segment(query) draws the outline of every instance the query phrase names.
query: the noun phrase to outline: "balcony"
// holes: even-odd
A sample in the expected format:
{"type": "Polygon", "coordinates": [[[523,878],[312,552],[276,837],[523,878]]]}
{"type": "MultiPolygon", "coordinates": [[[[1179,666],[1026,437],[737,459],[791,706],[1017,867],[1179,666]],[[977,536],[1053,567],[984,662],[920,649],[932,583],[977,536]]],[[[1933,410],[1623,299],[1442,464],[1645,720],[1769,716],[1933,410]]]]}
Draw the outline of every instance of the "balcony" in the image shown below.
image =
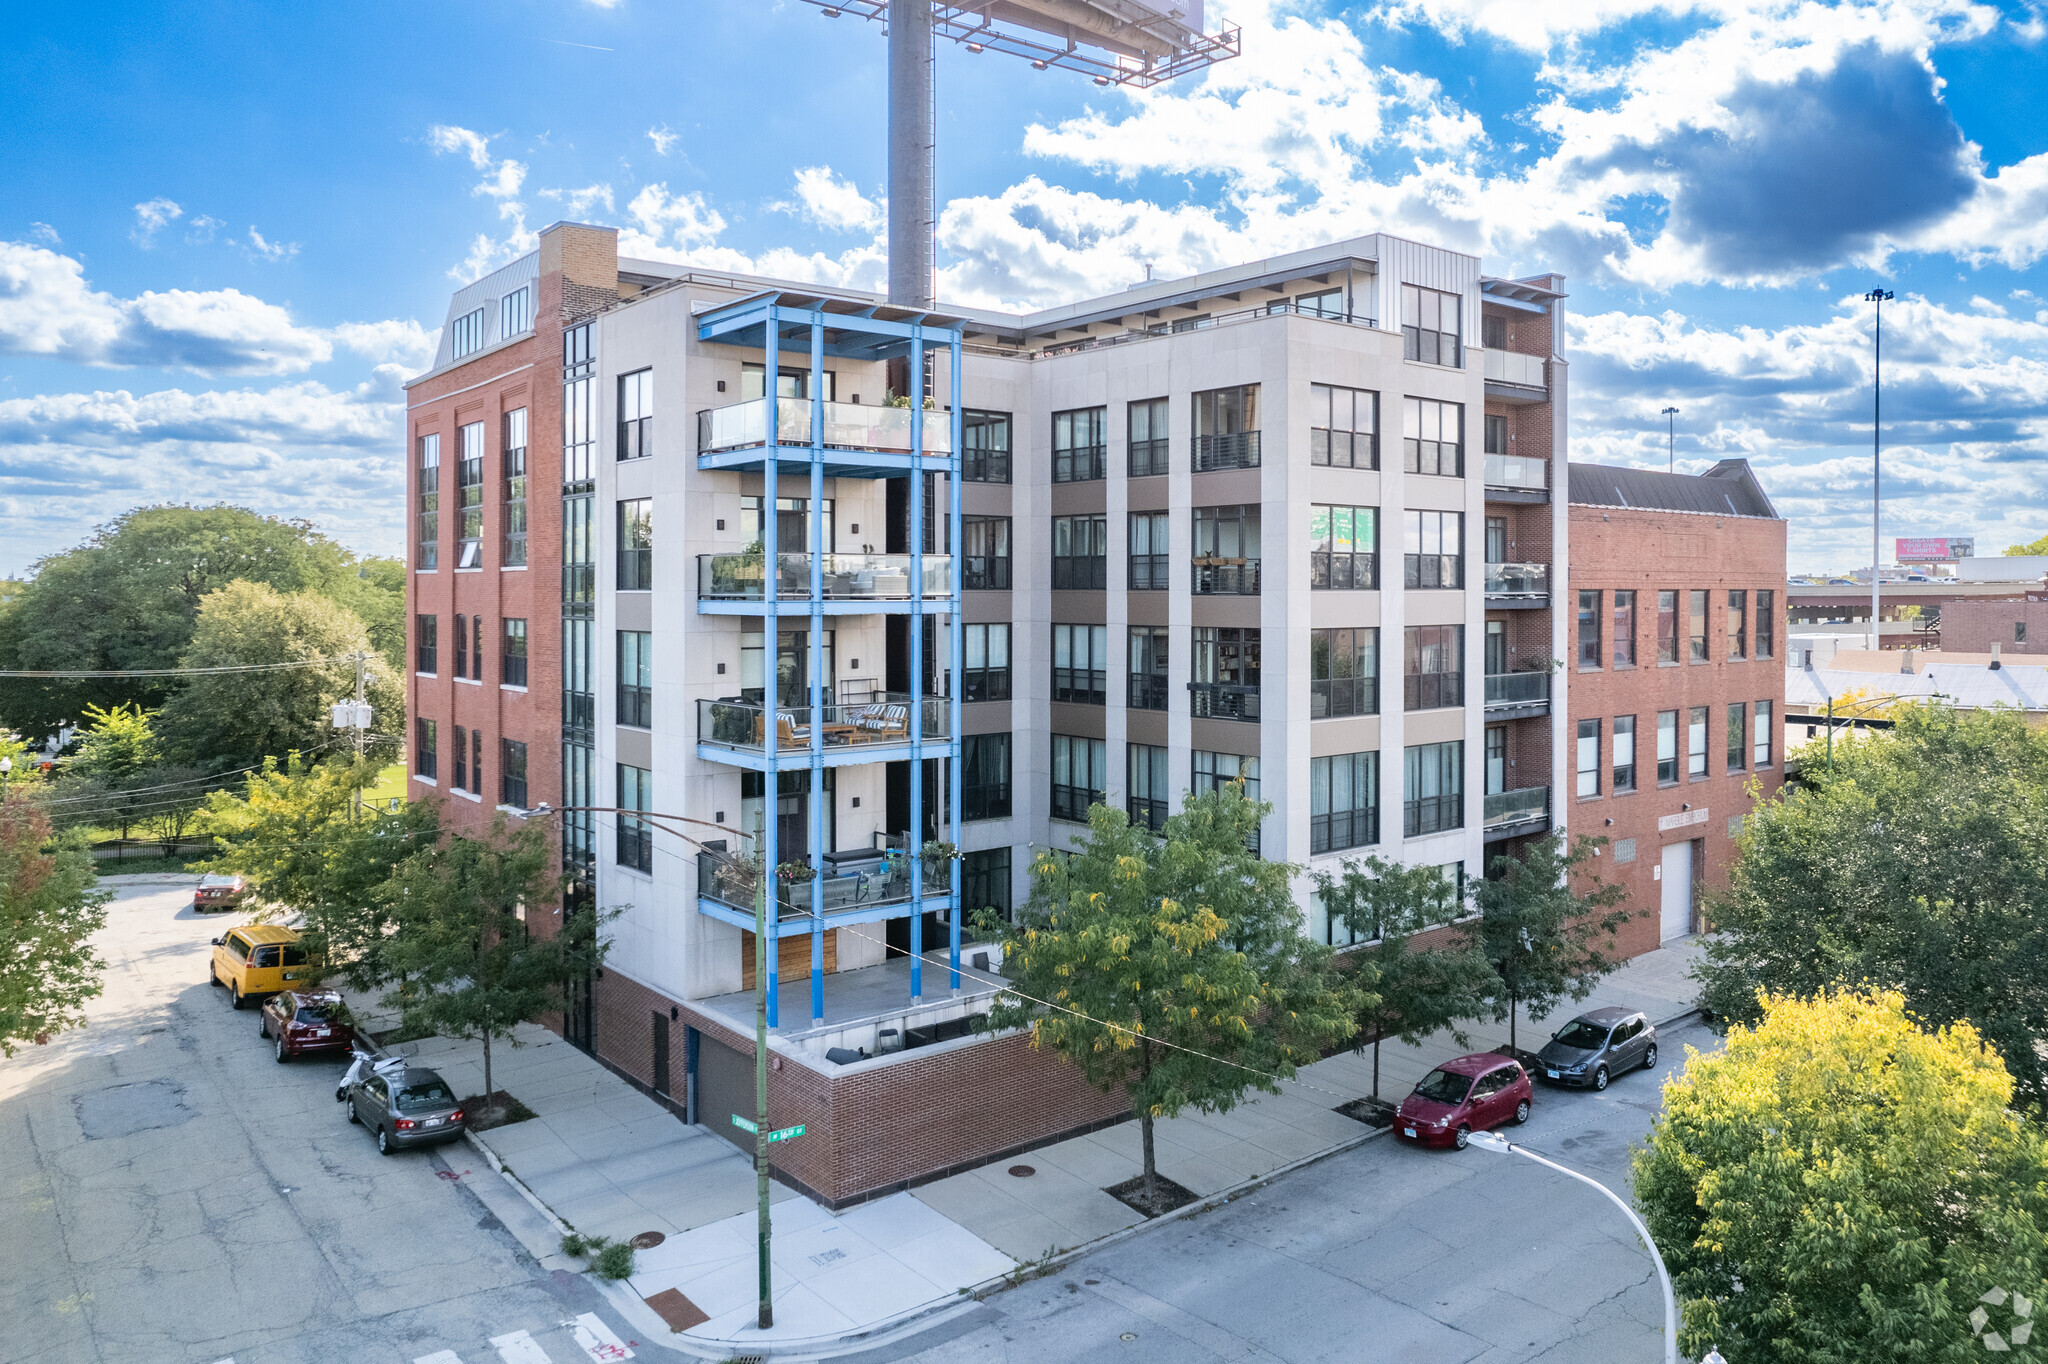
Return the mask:
{"type": "Polygon", "coordinates": [[[1487,606],[1497,609],[1543,609],[1549,606],[1549,565],[1541,563],[1503,563],[1487,563],[1484,587],[1487,606]]]}
{"type": "MultiPolygon", "coordinates": [[[[827,918],[856,922],[894,916],[888,911],[912,904],[910,864],[900,853],[841,871],[826,869],[822,879],[822,911],[827,918]]],[[[750,860],[708,851],[697,854],[699,898],[717,917],[751,927],[759,872],[750,860]]],[[[776,902],[771,915],[777,926],[799,921],[807,927],[813,916],[813,888],[810,881],[778,878],[776,902]]],[[[935,900],[950,907],[950,893],[945,876],[928,877],[924,891],[928,909],[935,900]]]]}
{"type": "Polygon", "coordinates": [[[1542,358],[1498,349],[1484,351],[1484,375],[1488,397],[1512,403],[1546,402],[1549,396],[1545,362],[1542,358]]]}
{"type": "Polygon", "coordinates": [[[1484,840],[1488,843],[1547,831],[1550,823],[1550,787],[1543,786],[1488,793],[1484,797],[1484,840]]]}
{"type": "MultiPolygon", "coordinates": [[[[907,699],[884,699],[861,704],[827,705],[816,715],[822,736],[824,766],[885,761],[906,756],[910,742],[911,702],[907,699]]],[[[768,708],[748,701],[700,699],[697,704],[700,756],[752,768],[766,768],[766,728],[768,708]]],[[[800,765],[808,753],[812,735],[813,708],[787,706],[776,708],[778,753],[800,765]]],[[[925,744],[942,747],[950,742],[950,700],[945,697],[925,697],[922,702],[922,737],[925,744]]]]}
{"type": "Polygon", "coordinates": [[[1487,501],[1542,503],[1550,501],[1548,484],[1548,461],[1536,458],[1489,453],[1485,457],[1485,484],[1487,501]]]}
{"type": "Polygon", "coordinates": [[[1207,558],[1194,560],[1191,592],[1195,595],[1259,595],[1261,560],[1207,558]]]}
{"type": "Polygon", "coordinates": [[[1488,675],[1485,680],[1485,712],[1490,719],[1526,718],[1550,714],[1551,674],[1547,672],[1526,671],[1507,674],[1488,675]]]}
{"type": "MultiPolygon", "coordinates": [[[[909,455],[911,449],[913,413],[909,407],[829,402],[823,403],[823,446],[827,449],[909,455]]],[[[767,445],[768,400],[755,399],[698,412],[698,452],[700,457],[767,445]]],[[[810,399],[784,397],[776,399],[775,444],[806,447],[811,445],[813,413],[810,399]]],[[[923,433],[926,455],[951,454],[951,413],[928,407],[924,413],[923,433]]]]}
{"type": "Polygon", "coordinates": [[[1261,461],[1261,432],[1255,430],[1240,432],[1195,436],[1193,470],[1200,472],[1260,467],[1261,461]]]}
{"type": "Polygon", "coordinates": [[[1213,682],[1191,682],[1187,684],[1190,695],[1191,713],[1193,717],[1257,722],[1260,717],[1258,686],[1213,682]]]}
{"type": "MultiPolygon", "coordinates": [[[[837,613],[857,613],[879,603],[911,601],[912,558],[908,555],[856,554],[820,554],[824,603],[840,608],[837,613]]],[[[698,595],[701,603],[749,603],[745,614],[757,614],[764,595],[765,555],[759,552],[698,555],[698,595]]],[[[776,586],[779,614],[808,614],[813,556],[803,553],[776,555],[776,586]]],[[[922,596],[927,600],[951,598],[951,556],[934,554],[922,556],[922,596]]]]}

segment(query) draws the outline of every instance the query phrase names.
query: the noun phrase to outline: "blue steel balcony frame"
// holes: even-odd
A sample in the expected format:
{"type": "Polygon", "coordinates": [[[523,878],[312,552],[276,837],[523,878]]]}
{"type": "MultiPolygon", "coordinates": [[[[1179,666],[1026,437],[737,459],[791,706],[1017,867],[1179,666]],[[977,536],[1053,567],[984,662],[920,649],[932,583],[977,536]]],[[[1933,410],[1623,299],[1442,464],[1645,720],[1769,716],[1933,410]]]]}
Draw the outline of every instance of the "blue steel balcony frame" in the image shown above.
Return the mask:
{"type": "MultiPolygon", "coordinates": [[[[924,472],[947,473],[949,546],[961,547],[961,375],[963,318],[924,310],[772,289],[708,311],[697,318],[698,341],[761,350],[764,376],[780,375],[782,352],[809,352],[812,394],[823,395],[826,356],[867,361],[907,358],[910,378],[911,451],[859,451],[825,445],[825,402],[811,402],[809,444],[793,446],[777,430],[775,442],[699,455],[699,469],[762,472],[764,507],[776,507],[783,475],[808,476],[810,509],[823,506],[825,477],[909,478],[912,582],[922,582],[924,472]],[[948,352],[949,410],[925,411],[924,358],[932,345],[948,352]],[[948,422],[948,453],[928,452],[924,427],[933,418],[948,422]]],[[[912,892],[908,901],[830,917],[832,925],[909,917],[911,1001],[922,999],[924,913],[943,912],[949,925],[949,985],[961,988],[961,861],[949,861],[947,888],[937,895],[926,891],[921,847],[908,848],[912,892]]],[[[812,725],[806,747],[782,749],[778,725],[768,725],[759,753],[699,744],[699,758],[767,773],[808,769],[811,865],[823,871],[823,770],[846,760],[826,753],[823,725],[812,725]]],[[[907,744],[881,745],[858,756],[867,762],[948,757],[958,773],[962,705],[957,685],[949,700],[949,738],[936,744],[924,737],[923,630],[914,622],[909,630],[910,730],[907,744]]],[[[808,699],[813,714],[831,704],[833,679],[822,676],[824,621],[840,603],[825,600],[821,554],[813,552],[803,609],[787,611],[775,573],[766,575],[762,597],[745,614],[779,617],[805,614],[810,621],[808,699]]],[[[879,603],[855,603],[876,614],[947,615],[950,658],[965,657],[961,615],[963,555],[951,554],[949,600],[913,599],[878,612],[879,603]]],[[[813,912],[807,919],[775,923],[774,937],[810,935],[813,1023],[823,1021],[824,939],[823,878],[812,878],[813,912]]],[[[923,772],[913,767],[908,841],[916,842],[925,823],[923,772]]],[[[699,896],[700,913],[751,930],[752,918],[711,897],[699,896]]],[[[948,839],[956,849],[960,843],[963,784],[949,781],[948,839]]],[[[769,1027],[778,1026],[778,956],[770,951],[765,985],[769,1027]]],[[[763,560],[778,563],[778,517],[762,517],[763,560]]],[[[761,832],[765,865],[779,866],[777,819],[768,818],[761,832]]],[[[779,630],[764,630],[764,677],[778,677],[779,630]]],[[[774,396],[774,378],[767,378],[765,399],[774,396]]]]}

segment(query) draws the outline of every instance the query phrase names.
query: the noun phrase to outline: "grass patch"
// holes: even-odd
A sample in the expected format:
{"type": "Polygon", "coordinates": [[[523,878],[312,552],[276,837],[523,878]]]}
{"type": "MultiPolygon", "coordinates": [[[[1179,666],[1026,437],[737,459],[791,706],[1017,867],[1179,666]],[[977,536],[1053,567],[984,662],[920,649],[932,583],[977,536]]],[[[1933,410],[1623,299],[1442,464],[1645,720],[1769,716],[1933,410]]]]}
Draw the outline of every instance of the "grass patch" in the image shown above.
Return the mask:
{"type": "Polygon", "coordinates": [[[506,1091],[496,1090],[489,1096],[470,1096],[462,1101],[464,1111],[468,1116],[467,1126],[472,1130],[484,1131],[532,1119],[535,1115],[533,1111],[506,1091]]]}
{"type": "Polygon", "coordinates": [[[616,1281],[630,1278],[633,1272],[635,1251],[629,1243],[615,1242],[604,1236],[588,1236],[572,1231],[562,1237],[559,1247],[565,1256],[585,1260],[593,1271],[602,1277],[616,1281]]]}

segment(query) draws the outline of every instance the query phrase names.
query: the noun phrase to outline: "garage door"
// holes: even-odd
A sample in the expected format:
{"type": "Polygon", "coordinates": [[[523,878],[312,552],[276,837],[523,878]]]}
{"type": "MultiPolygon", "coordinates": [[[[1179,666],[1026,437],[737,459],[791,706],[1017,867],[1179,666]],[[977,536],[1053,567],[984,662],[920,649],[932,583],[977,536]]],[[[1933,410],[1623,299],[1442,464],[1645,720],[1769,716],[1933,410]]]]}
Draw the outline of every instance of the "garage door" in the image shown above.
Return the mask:
{"type": "Polygon", "coordinates": [[[1688,842],[1663,846],[1661,869],[1661,938],[1666,941],[1692,933],[1692,898],[1693,843],[1688,842]]]}
{"type": "Polygon", "coordinates": [[[754,1067],[751,1059],[705,1033],[700,1033],[698,1064],[698,1118],[709,1130],[752,1154],[753,1138],[732,1124],[732,1114],[750,1117],[754,1110],[754,1067]]]}

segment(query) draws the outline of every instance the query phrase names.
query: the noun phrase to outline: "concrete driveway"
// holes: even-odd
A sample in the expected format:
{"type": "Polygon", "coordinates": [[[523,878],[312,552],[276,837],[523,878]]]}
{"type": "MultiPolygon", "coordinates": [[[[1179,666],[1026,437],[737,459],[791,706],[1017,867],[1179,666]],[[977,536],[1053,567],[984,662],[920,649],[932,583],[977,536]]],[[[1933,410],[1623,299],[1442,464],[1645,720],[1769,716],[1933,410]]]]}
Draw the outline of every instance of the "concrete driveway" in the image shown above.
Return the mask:
{"type": "MultiPolygon", "coordinates": [[[[544,1271],[469,1187],[477,1180],[502,1182],[466,1144],[384,1158],[331,1098],[341,1062],[314,1058],[280,1066],[259,1038],[256,1011],[237,1012],[206,982],[210,940],[241,915],[195,916],[188,907],[194,877],[123,878],[98,946],[108,962],[105,995],[92,1006],[90,1027],[0,1063],[0,1320],[0,1361],[108,1361],[113,1364],[333,1362],[578,1361],[594,1357],[588,1343],[628,1329],[579,1276],[544,1271]]],[[[632,1341],[640,1358],[682,1357],[632,1341]]]]}

